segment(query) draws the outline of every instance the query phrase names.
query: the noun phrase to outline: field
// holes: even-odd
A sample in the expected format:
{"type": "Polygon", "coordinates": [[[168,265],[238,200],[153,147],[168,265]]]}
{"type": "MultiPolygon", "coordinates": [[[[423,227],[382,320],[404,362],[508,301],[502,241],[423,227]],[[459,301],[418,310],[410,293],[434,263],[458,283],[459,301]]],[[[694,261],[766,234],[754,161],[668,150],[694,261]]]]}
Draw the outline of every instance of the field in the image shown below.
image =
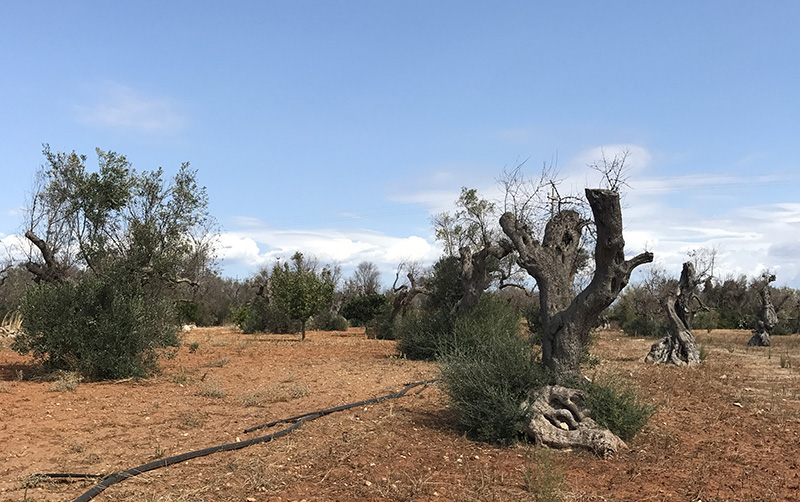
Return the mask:
{"type": "MultiPolygon", "coordinates": [[[[324,416],[277,440],[232,452],[219,453],[150,472],[108,488],[94,500],[179,501],[330,501],[338,500],[483,501],[561,500],[574,501],[767,501],[800,500],[800,336],[774,337],[772,348],[747,348],[748,331],[697,332],[708,358],[696,369],[659,368],[642,362],[653,340],[633,339],[613,330],[598,332],[593,351],[601,363],[585,372],[595,377],[617,376],[636,385],[645,399],[660,406],[647,427],[616,457],[605,461],[583,452],[550,451],[522,444],[505,449],[471,441],[458,429],[441,390],[434,386],[417,394],[324,416]]],[[[397,358],[394,341],[367,340],[359,329],[340,333],[310,332],[305,343],[284,335],[244,335],[226,328],[198,329],[185,335],[182,347],[161,359],[162,373],[150,379],[82,384],[65,377],[55,381],[31,380],[32,361],[11,351],[5,338],[0,352],[0,501],[64,501],[73,499],[94,485],[93,481],[56,482],[38,479],[32,474],[53,472],[107,474],[180,453],[253,437],[267,432],[244,433],[243,429],[269,421],[382,395],[401,389],[405,383],[436,377],[436,365],[397,358]]]]}

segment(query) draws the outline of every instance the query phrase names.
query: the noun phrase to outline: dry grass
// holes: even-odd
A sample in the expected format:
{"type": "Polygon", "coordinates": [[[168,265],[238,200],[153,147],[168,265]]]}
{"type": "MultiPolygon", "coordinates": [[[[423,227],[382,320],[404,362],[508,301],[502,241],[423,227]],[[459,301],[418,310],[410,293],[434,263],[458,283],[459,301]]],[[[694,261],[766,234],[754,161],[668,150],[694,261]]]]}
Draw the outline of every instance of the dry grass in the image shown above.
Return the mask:
{"type": "Polygon", "coordinates": [[[303,384],[280,384],[278,385],[256,389],[245,393],[240,396],[240,400],[243,406],[248,407],[262,407],[272,403],[281,402],[285,402],[304,397],[310,394],[307,386],[303,384]]]}
{"type": "Polygon", "coordinates": [[[199,383],[195,394],[199,396],[219,399],[227,397],[227,391],[221,382],[215,379],[211,378],[199,383]]]}
{"type": "Polygon", "coordinates": [[[48,392],[71,392],[75,391],[80,383],[83,379],[78,373],[74,372],[59,371],[56,378],[48,388],[48,392]]]}

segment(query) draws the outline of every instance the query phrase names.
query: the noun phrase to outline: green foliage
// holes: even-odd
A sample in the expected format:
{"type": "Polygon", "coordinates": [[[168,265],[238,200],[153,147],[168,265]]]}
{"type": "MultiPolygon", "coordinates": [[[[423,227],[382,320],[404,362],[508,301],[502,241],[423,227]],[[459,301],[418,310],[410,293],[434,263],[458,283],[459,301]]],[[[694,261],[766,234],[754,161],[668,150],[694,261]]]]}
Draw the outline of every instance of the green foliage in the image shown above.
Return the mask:
{"type": "Polygon", "coordinates": [[[246,333],[249,332],[245,329],[248,325],[248,322],[251,315],[251,311],[249,307],[245,306],[241,306],[234,309],[231,315],[232,322],[246,333]]]}
{"type": "Polygon", "coordinates": [[[430,292],[425,309],[420,312],[409,312],[396,322],[392,329],[398,336],[398,350],[410,359],[432,360],[436,358],[446,339],[452,338],[456,320],[454,310],[456,305],[463,294],[463,287],[460,277],[460,267],[458,258],[452,257],[443,257],[433,266],[433,274],[427,281],[426,285],[430,292]]]}
{"type": "Polygon", "coordinates": [[[345,318],[354,326],[363,326],[375,319],[378,315],[387,311],[390,307],[388,298],[384,295],[380,294],[369,294],[367,295],[359,295],[352,298],[343,305],[340,313],[345,318]]]}
{"type": "Polygon", "coordinates": [[[433,360],[437,358],[440,352],[441,341],[445,338],[449,338],[454,326],[454,315],[449,312],[440,310],[424,311],[410,311],[397,320],[395,326],[392,327],[393,332],[398,334],[398,351],[410,360],[433,360]]]}
{"type": "Polygon", "coordinates": [[[170,320],[175,318],[167,302],[147,296],[139,281],[121,280],[114,276],[96,277],[86,274],[78,280],[52,284],[45,283],[29,288],[23,300],[22,309],[24,333],[17,336],[12,347],[22,354],[32,353],[44,362],[48,368],[75,371],[90,379],[112,379],[146,376],[156,368],[157,348],[178,345],[178,325],[170,320]]]}
{"type": "Polygon", "coordinates": [[[550,374],[537,360],[538,354],[524,337],[520,336],[520,316],[503,302],[498,302],[485,294],[478,307],[465,317],[457,321],[448,344],[449,348],[440,358],[440,365],[445,391],[458,415],[460,423],[473,439],[500,444],[507,444],[518,439],[529,416],[527,410],[522,409],[521,405],[530,389],[540,387],[550,382],[550,374]]]}
{"type": "Polygon", "coordinates": [[[303,339],[305,336],[305,325],[308,319],[323,307],[329,305],[334,291],[334,284],[331,271],[326,268],[318,273],[305,263],[302,253],[297,252],[291,257],[292,265],[286,263],[274,267],[272,274],[270,286],[270,294],[277,308],[284,313],[291,319],[300,322],[303,333],[303,339]]]}
{"type": "Polygon", "coordinates": [[[89,378],[116,378],[145,376],[155,369],[158,348],[177,343],[177,325],[180,319],[200,318],[202,309],[191,302],[182,305],[179,314],[174,307],[186,290],[182,284],[194,282],[213,262],[208,227],[214,223],[207,211],[206,189],[197,185],[196,172],[184,163],[171,180],[164,179],[162,170],[136,172],[124,156],[97,149],[98,170],[90,173],[85,166],[86,156],[52,152],[44,146],[46,162],[39,173],[30,212],[29,238],[41,254],[41,260],[34,259],[25,266],[42,283],[27,290],[22,307],[26,334],[15,341],[15,349],[22,353],[32,352],[50,367],[74,370],[89,378]]]}
{"type": "Polygon", "coordinates": [[[427,281],[426,285],[430,292],[428,299],[428,304],[430,308],[446,311],[452,310],[464,295],[464,287],[461,278],[461,269],[460,260],[456,257],[442,257],[434,264],[431,276],[427,281]]]}
{"type": "Polygon", "coordinates": [[[698,330],[705,330],[709,332],[714,329],[718,329],[719,319],[719,313],[715,310],[703,310],[696,313],[692,322],[692,328],[698,330]]]}
{"type": "Polygon", "coordinates": [[[587,396],[587,403],[592,418],[601,426],[606,428],[624,440],[632,439],[646,424],[650,418],[656,411],[656,406],[641,402],[635,389],[618,378],[609,377],[600,382],[593,382],[584,386],[587,396]]]}
{"type": "Polygon", "coordinates": [[[234,312],[234,321],[244,333],[250,334],[259,332],[287,334],[297,332],[298,323],[289,318],[286,312],[271,303],[264,296],[255,296],[248,306],[241,307],[234,312]]]}
{"type": "Polygon", "coordinates": [[[311,319],[311,325],[312,329],[323,331],[346,331],[349,326],[348,320],[341,315],[329,309],[325,309],[315,314],[311,319]]]}
{"type": "Polygon", "coordinates": [[[539,302],[535,301],[530,303],[524,312],[525,317],[528,329],[532,337],[533,342],[541,345],[542,341],[542,327],[541,308],[539,302]]]}
{"type": "Polygon", "coordinates": [[[621,329],[627,334],[633,336],[641,336],[655,338],[663,337],[666,332],[667,328],[665,321],[659,317],[637,316],[630,319],[619,319],[621,329]]]}

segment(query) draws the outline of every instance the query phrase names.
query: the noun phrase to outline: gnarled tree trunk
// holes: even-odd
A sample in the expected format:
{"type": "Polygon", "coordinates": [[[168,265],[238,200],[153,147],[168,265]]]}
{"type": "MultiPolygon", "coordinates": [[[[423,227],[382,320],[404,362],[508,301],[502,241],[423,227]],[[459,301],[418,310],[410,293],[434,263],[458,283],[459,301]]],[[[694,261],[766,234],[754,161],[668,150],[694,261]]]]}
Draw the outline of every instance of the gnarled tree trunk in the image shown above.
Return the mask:
{"type": "MultiPolygon", "coordinates": [[[[529,229],[510,212],[501,217],[501,227],[519,253],[518,263],[536,280],[539,290],[542,326],[542,362],[554,372],[557,384],[568,384],[582,378],[580,362],[592,328],[596,325],[601,312],[611,304],[628,282],[631,273],[637,266],[654,260],[651,252],[642,253],[629,260],[625,260],[622,217],[618,192],[604,189],[586,189],[585,193],[592,212],[596,229],[595,270],[591,282],[577,295],[573,294],[574,280],[580,261],[582,231],[589,222],[572,210],[558,211],[547,224],[541,243],[535,239],[529,229]]],[[[583,405],[583,397],[579,390],[556,387],[541,389],[534,398],[532,421],[526,426],[526,433],[535,440],[556,447],[583,447],[605,456],[618,450],[624,443],[610,432],[596,425],[583,405]]]]}
{"type": "Polygon", "coordinates": [[[482,293],[491,285],[493,278],[488,261],[491,257],[500,260],[512,252],[511,243],[506,240],[501,240],[499,244],[485,246],[479,251],[474,253],[469,246],[460,247],[461,280],[464,287],[463,295],[456,305],[455,309],[458,314],[463,314],[471,310],[477,303],[482,293]]]}
{"type": "Polygon", "coordinates": [[[586,407],[584,395],[581,391],[560,386],[548,386],[531,392],[522,407],[530,407],[532,413],[530,422],[525,425],[525,432],[537,443],[556,448],[583,448],[594,452],[601,457],[607,457],[614,454],[626,446],[622,440],[608,430],[600,426],[590,418],[590,410],[586,407]]]}
{"type": "Polygon", "coordinates": [[[667,315],[668,325],[667,333],[664,338],[652,346],[645,360],[647,362],[671,364],[680,366],[700,364],[700,353],[691,330],[691,322],[693,315],[691,304],[692,299],[696,297],[695,291],[697,284],[693,265],[689,262],[685,262],[683,267],[679,283],[676,289],[668,292],[662,300],[662,305],[667,315]]]}
{"type": "Polygon", "coordinates": [[[554,372],[558,382],[567,382],[581,377],[580,360],[591,331],[601,312],[611,304],[628,282],[631,273],[637,266],[653,261],[653,254],[645,251],[629,260],[625,260],[622,216],[618,193],[612,190],[598,189],[586,189],[585,193],[593,215],[596,229],[595,268],[593,279],[576,297],[573,293],[573,286],[579,258],[581,235],[584,227],[589,223],[572,210],[563,210],[555,214],[548,223],[541,243],[534,239],[530,230],[510,212],[503,214],[500,224],[519,254],[518,262],[536,281],[539,288],[542,323],[542,362],[554,372]]]}
{"type": "Polygon", "coordinates": [[[775,281],[776,275],[764,274],[762,278],[763,284],[760,290],[760,295],[762,304],[758,314],[758,317],[754,334],[748,342],[748,346],[770,346],[771,342],[770,337],[774,328],[778,324],[778,319],[775,307],[772,303],[769,288],[769,283],[775,281]]]}

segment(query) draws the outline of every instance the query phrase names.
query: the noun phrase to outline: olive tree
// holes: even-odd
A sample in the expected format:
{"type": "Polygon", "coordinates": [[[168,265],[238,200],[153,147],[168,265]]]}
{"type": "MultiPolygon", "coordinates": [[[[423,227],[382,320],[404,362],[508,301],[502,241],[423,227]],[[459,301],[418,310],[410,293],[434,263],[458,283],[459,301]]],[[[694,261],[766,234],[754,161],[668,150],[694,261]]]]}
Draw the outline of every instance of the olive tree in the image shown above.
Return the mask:
{"type": "Polygon", "coordinates": [[[52,152],[46,144],[43,151],[45,162],[39,170],[27,214],[24,234],[30,245],[24,266],[38,284],[27,292],[22,306],[24,335],[15,339],[15,349],[23,353],[32,352],[52,366],[78,370],[91,377],[112,378],[145,374],[153,368],[155,349],[166,344],[177,343],[177,318],[173,304],[180,296],[179,288],[196,286],[198,277],[213,263],[213,219],[207,212],[208,199],[205,188],[197,185],[197,172],[184,163],[172,179],[165,180],[163,170],[136,172],[125,156],[97,149],[98,169],[92,172],[86,168],[86,156],[73,153],[52,152]]]}

